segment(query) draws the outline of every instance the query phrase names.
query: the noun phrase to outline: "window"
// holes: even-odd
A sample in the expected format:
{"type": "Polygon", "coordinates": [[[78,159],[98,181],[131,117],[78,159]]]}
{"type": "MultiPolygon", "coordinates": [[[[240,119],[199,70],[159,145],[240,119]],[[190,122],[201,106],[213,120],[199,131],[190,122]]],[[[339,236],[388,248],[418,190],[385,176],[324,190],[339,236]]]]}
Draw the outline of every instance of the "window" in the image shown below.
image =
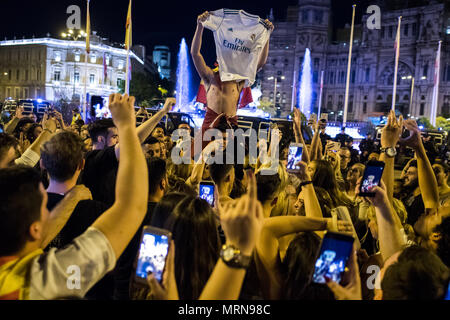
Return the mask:
{"type": "Polygon", "coordinates": [[[9,70],[8,73],[8,80],[11,81],[12,77],[12,70],[9,70]]]}
{"type": "Polygon", "coordinates": [[[74,81],[75,83],[79,83],[80,81],[80,76],[79,72],[75,72],[74,75],[74,81]]]}
{"type": "Polygon", "coordinates": [[[450,82],[450,66],[449,64],[446,68],[446,82],[450,82]]]}
{"type": "Polygon", "coordinates": [[[377,98],[378,101],[382,101],[383,99],[381,95],[378,95],[377,98]]]}
{"type": "Polygon", "coordinates": [[[412,35],[415,36],[417,35],[417,23],[413,23],[412,26],[412,35]]]}
{"type": "Polygon", "coordinates": [[[318,71],[314,71],[313,76],[313,82],[316,83],[318,82],[318,71]]]}
{"type": "Polygon", "coordinates": [[[321,24],[323,19],[323,11],[319,10],[315,10],[314,13],[314,22],[318,24],[321,24]]]}
{"type": "Polygon", "coordinates": [[[367,111],[367,104],[365,101],[363,104],[363,113],[366,113],[367,111]]]}
{"type": "Polygon", "coordinates": [[[330,75],[330,79],[329,83],[332,84],[334,84],[334,72],[331,72],[330,75]]]}
{"type": "Polygon", "coordinates": [[[314,58],[314,65],[315,67],[319,67],[320,63],[320,59],[318,58],[314,58]]]}
{"type": "Polygon", "coordinates": [[[277,71],[277,75],[280,76],[282,75],[282,71],[277,71]]]}
{"type": "Polygon", "coordinates": [[[303,10],[302,13],[302,23],[308,23],[308,16],[309,14],[308,10],[303,10]]]}
{"type": "Polygon", "coordinates": [[[96,60],[96,55],[91,55],[90,62],[92,63],[96,63],[96,62],[97,58],[96,60]]]}
{"type": "Polygon", "coordinates": [[[110,63],[110,57],[108,56],[106,56],[106,65],[109,65],[110,63]]]}
{"type": "Polygon", "coordinates": [[[124,80],[119,78],[117,80],[117,87],[120,87],[122,84],[124,80]]]}
{"type": "Polygon", "coordinates": [[[55,71],[54,74],[54,81],[60,81],[60,71],[55,71]]]}
{"type": "Polygon", "coordinates": [[[11,88],[7,88],[7,98],[11,97],[11,88]]]}
{"type": "Polygon", "coordinates": [[[409,95],[404,95],[403,100],[405,101],[409,101],[409,95]]]}
{"type": "Polygon", "coordinates": [[[57,51],[55,53],[55,58],[54,58],[56,62],[60,62],[61,60],[61,52],[57,51]]]}
{"type": "Polygon", "coordinates": [[[28,81],[29,73],[29,71],[27,70],[25,70],[25,81],[28,81]]]}
{"type": "Polygon", "coordinates": [[[119,61],[118,66],[119,69],[123,69],[124,68],[124,64],[123,61],[119,61]]]}
{"type": "Polygon", "coordinates": [[[385,29],[384,25],[381,29],[381,39],[384,39],[385,37],[385,29]]]}
{"type": "Polygon", "coordinates": [[[20,77],[20,70],[17,70],[16,73],[16,80],[18,81],[20,77]]]}
{"type": "Polygon", "coordinates": [[[423,71],[423,77],[427,77],[428,73],[428,64],[426,64],[425,66],[424,64],[423,71]]]}
{"type": "Polygon", "coordinates": [[[78,62],[80,61],[80,54],[79,53],[75,53],[75,61],[78,62]]]}
{"type": "Polygon", "coordinates": [[[393,26],[389,26],[389,37],[390,39],[393,38],[393,26]]]}
{"type": "Polygon", "coordinates": [[[15,88],[15,97],[13,98],[17,99],[20,99],[20,89],[19,88],[15,88]]]}
{"type": "Polygon", "coordinates": [[[27,88],[23,88],[23,98],[25,99],[29,98],[29,89],[27,88]]]}
{"type": "Polygon", "coordinates": [[[351,83],[355,83],[356,73],[356,71],[354,70],[352,70],[351,75],[351,83]]]}
{"type": "Polygon", "coordinates": [[[420,106],[420,115],[424,115],[425,103],[421,103],[420,106]]]}
{"type": "Polygon", "coordinates": [[[366,68],[365,77],[365,82],[368,83],[370,82],[370,68],[366,68]]]}
{"type": "Polygon", "coordinates": [[[404,36],[408,36],[409,26],[409,24],[405,24],[404,27],[404,36]]]}
{"type": "Polygon", "coordinates": [[[425,100],[425,96],[423,94],[421,97],[421,100],[425,100]]]}
{"type": "Polygon", "coordinates": [[[95,82],[95,74],[90,74],[90,83],[92,86],[95,82]]]}

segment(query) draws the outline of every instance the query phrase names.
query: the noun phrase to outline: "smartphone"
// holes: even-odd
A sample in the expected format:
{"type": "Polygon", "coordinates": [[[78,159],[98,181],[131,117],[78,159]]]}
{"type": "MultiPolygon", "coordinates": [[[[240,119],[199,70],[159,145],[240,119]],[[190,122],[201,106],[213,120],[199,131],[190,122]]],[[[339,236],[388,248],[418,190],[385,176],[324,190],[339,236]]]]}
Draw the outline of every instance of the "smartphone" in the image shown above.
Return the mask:
{"type": "Polygon", "coordinates": [[[319,283],[323,284],[326,283],[326,277],[337,283],[340,283],[343,274],[348,260],[352,252],[354,238],[350,236],[338,233],[331,232],[327,232],[324,237],[319,252],[318,257],[316,260],[312,281],[315,283],[319,283]]]}
{"type": "Polygon", "coordinates": [[[373,197],[376,195],[372,192],[370,192],[371,189],[379,185],[381,180],[385,165],[385,163],[380,161],[372,161],[367,163],[366,168],[364,172],[359,194],[361,196],[369,197],[373,197]]]}
{"type": "Polygon", "coordinates": [[[447,288],[447,292],[445,297],[444,300],[450,300],[450,281],[447,288]]]}
{"type": "Polygon", "coordinates": [[[299,170],[301,168],[295,165],[302,160],[303,145],[301,144],[295,143],[291,143],[289,147],[288,160],[287,167],[287,171],[291,172],[295,172],[299,170]]]}
{"type": "Polygon", "coordinates": [[[149,226],[144,226],[141,238],[140,246],[138,254],[136,258],[135,267],[135,273],[134,273],[136,282],[147,284],[147,275],[150,273],[154,274],[156,279],[161,283],[169,248],[170,241],[172,236],[170,231],[149,226]]]}
{"type": "Polygon", "coordinates": [[[215,198],[214,199],[215,191],[215,186],[213,182],[205,181],[201,181],[199,187],[199,197],[204,200],[205,200],[212,206],[214,206],[215,198]]]}

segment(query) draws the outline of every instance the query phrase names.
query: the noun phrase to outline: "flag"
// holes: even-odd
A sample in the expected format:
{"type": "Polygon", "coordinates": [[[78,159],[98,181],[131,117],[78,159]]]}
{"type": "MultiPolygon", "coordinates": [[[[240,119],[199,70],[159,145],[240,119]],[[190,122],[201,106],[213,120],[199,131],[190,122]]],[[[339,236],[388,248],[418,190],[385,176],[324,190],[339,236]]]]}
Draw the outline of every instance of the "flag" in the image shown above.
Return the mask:
{"type": "Polygon", "coordinates": [[[132,23],[131,12],[132,0],[130,0],[129,4],[127,17],[126,24],[126,28],[125,45],[125,49],[129,51],[132,45],[132,23]]]}
{"type": "Polygon", "coordinates": [[[395,62],[394,79],[393,88],[392,103],[392,107],[391,105],[392,110],[395,110],[396,99],[397,85],[398,66],[400,51],[400,42],[401,22],[402,16],[401,16],[399,17],[398,18],[398,25],[395,43],[394,42],[395,56],[395,62]]]}
{"type": "Polygon", "coordinates": [[[436,56],[434,74],[434,82],[433,93],[430,116],[430,121],[433,126],[436,126],[436,121],[437,111],[439,96],[439,83],[440,67],[441,45],[441,41],[439,41],[439,44],[436,56]]]}
{"type": "Polygon", "coordinates": [[[90,15],[89,8],[90,0],[87,0],[87,13],[86,30],[86,51],[89,55],[90,51],[90,15]]]}
{"type": "Polygon", "coordinates": [[[104,84],[106,83],[107,75],[107,69],[106,58],[106,54],[104,51],[103,55],[103,59],[104,75],[104,84]]]}

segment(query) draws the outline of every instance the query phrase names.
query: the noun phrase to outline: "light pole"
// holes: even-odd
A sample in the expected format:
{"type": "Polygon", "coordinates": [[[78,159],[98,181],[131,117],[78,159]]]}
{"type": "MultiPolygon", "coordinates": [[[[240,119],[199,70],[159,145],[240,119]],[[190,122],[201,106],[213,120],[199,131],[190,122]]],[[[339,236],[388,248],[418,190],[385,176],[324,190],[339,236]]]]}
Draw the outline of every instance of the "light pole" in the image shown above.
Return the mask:
{"type": "MultiPolygon", "coordinates": [[[[276,103],[277,87],[278,77],[276,76],[272,76],[266,79],[270,80],[274,80],[274,108],[277,109],[276,103]]],[[[286,78],[283,76],[281,76],[280,79],[283,80],[286,78]]]]}
{"type": "MultiPolygon", "coordinates": [[[[64,38],[71,39],[74,41],[78,41],[78,39],[83,38],[84,38],[88,35],[82,30],[79,30],[78,33],[74,32],[74,30],[72,29],[70,29],[66,32],[64,32],[60,35],[64,38]]],[[[74,77],[73,92],[73,96],[75,96],[76,78],[75,80],[76,64],[76,59],[74,56],[74,77]]]]}

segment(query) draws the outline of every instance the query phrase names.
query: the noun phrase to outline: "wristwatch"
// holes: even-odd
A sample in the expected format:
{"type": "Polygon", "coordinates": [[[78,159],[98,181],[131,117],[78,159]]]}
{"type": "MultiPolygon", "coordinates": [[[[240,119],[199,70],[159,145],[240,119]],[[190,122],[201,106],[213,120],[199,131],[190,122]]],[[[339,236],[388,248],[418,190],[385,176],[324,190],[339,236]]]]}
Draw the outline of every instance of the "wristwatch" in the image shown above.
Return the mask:
{"type": "Polygon", "coordinates": [[[395,148],[393,147],[389,147],[385,148],[380,148],[380,151],[384,153],[386,153],[387,156],[391,158],[395,157],[397,154],[397,152],[395,148]]]}
{"type": "Polygon", "coordinates": [[[228,266],[232,268],[242,268],[246,269],[249,267],[251,260],[251,256],[246,256],[241,253],[239,249],[232,245],[223,245],[220,254],[220,256],[223,262],[228,266]]]}

